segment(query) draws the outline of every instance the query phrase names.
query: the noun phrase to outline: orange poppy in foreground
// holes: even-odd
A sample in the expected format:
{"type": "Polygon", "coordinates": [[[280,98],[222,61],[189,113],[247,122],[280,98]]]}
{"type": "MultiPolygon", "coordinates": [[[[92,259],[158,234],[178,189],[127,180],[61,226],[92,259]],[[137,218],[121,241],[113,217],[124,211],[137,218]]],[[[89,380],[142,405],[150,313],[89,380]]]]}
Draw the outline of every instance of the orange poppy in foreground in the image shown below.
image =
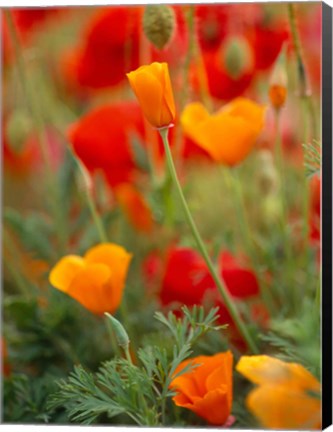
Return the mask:
{"type": "Polygon", "coordinates": [[[216,162],[230,166],[233,166],[243,161],[251,151],[264,125],[265,107],[245,98],[237,98],[225,106],[215,114],[210,115],[204,106],[198,102],[189,104],[184,110],[181,117],[181,121],[183,128],[185,134],[210,154],[210,155],[216,162]]]}
{"type": "Polygon", "coordinates": [[[120,305],[125,284],[125,281],[131,256],[123,247],[112,243],[104,243],[89,249],[83,257],[75,255],[69,255],[62,258],[53,268],[49,276],[50,283],[56,288],[72,297],[93,313],[100,315],[106,312],[113,313],[120,305]]]}
{"type": "Polygon", "coordinates": [[[197,366],[174,379],[169,387],[177,391],[177,395],[172,398],[177,406],[186,408],[194,412],[199,416],[203,418],[209,423],[216,426],[225,424],[230,414],[232,405],[232,367],[233,357],[230,351],[210,356],[199,356],[182,362],[175,371],[175,375],[190,364],[197,365],[197,366]]]}
{"type": "Polygon", "coordinates": [[[127,74],[130,84],[138,100],[142,110],[146,118],[151,125],[157,128],[161,128],[169,126],[173,123],[175,116],[175,105],[168,67],[167,63],[161,63],[155,62],[151,64],[142,66],[136,70],[127,74]]]}
{"type": "Polygon", "coordinates": [[[257,356],[242,356],[235,369],[258,386],[249,395],[246,402],[249,409],[259,420],[265,428],[282,429],[304,429],[308,430],[321,428],[321,387],[319,381],[308,371],[302,366],[296,363],[287,363],[275,358],[264,355],[257,356]]]}

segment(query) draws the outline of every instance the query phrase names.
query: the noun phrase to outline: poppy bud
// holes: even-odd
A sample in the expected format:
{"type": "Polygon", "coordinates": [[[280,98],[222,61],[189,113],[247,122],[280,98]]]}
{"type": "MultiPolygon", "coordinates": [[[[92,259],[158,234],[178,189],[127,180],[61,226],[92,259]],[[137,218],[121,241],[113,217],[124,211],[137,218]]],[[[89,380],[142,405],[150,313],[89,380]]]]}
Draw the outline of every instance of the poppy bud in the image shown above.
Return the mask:
{"type": "Polygon", "coordinates": [[[160,50],[164,48],[171,39],[174,33],[175,27],[175,15],[174,11],[171,6],[165,5],[146,5],[143,17],[143,29],[144,33],[148,39],[154,46],[160,50]]]}
{"type": "Polygon", "coordinates": [[[80,173],[76,176],[76,180],[77,184],[79,190],[86,193],[91,193],[91,192],[93,188],[93,184],[92,179],[90,174],[84,165],[77,159],[78,164],[80,173]]]}
{"type": "Polygon", "coordinates": [[[272,106],[276,109],[280,109],[285,103],[287,95],[287,77],[285,61],[285,53],[283,48],[274,66],[270,81],[269,96],[272,106]]]}
{"type": "Polygon", "coordinates": [[[20,110],[15,110],[11,115],[8,120],[6,130],[6,135],[12,149],[19,152],[24,144],[28,136],[32,131],[32,124],[30,118],[24,111],[20,110]]]}
{"type": "Polygon", "coordinates": [[[113,330],[115,334],[118,345],[124,350],[128,348],[130,341],[127,333],[125,329],[121,323],[118,320],[108,313],[103,314],[107,317],[109,323],[110,323],[113,330]]]}
{"type": "Polygon", "coordinates": [[[264,149],[258,152],[258,185],[261,192],[264,196],[273,195],[278,190],[279,184],[278,174],[275,166],[272,153],[268,150],[264,149]]]}
{"type": "Polygon", "coordinates": [[[167,63],[159,63],[155,62],[151,64],[142,66],[136,70],[127,74],[130,84],[139,102],[143,112],[146,118],[151,125],[156,128],[170,127],[174,121],[175,115],[175,105],[168,67],[167,63]]]}
{"type": "Polygon", "coordinates": [[[254,59],[253,53],[251,48],[247,40],[240,36],[235,36],[228,39],[224,45],[222,53],[224,66],[227,72],[230,77],[236,80],[249,71],[253,65],[254,59]]]}

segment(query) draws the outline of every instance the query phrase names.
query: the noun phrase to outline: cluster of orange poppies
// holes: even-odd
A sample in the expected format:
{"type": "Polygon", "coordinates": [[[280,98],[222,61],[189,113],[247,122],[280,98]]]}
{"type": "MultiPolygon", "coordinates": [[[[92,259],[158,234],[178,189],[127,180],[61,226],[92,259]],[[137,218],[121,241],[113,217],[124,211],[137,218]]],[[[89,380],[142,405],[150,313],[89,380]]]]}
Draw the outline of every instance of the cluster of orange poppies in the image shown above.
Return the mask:
{"type": "MultiPolygon", "coordinates": [[[[275,428],[320,427],[320,384],[301,364],[287,363],[272,357],[261,355],[257,356],[242,356],[235,369],[258,386],[247,397],[247,407],[260,421],[264,427],[275,428]]],[[[73,297],[93,313],[115,312],[120,305],[131,255],[120,246],[110,243],[105,243],[92,248],[82,257],[71,255],[62,258],[55,266],[50,274],[50,281],[53,286],[73,297]]],[[[251,151],[264,123],[265,107],[245,98],[239,98],[225,106],[215,114],[209,114],[202,104],[194,103],[186,106],[181,116],[181,121],[185,133],[200,146],[205,149],[216,162],[231,166],[240,163],[251,151]]],[[[212,425],[228,425],[233,420],[230,416],[232,407],[232,369],[233,357],[230,351],[210,356],[200,356],[187,360],[180,364],[170,386],[176,393],[173,400],[176,405],[191,410],[212,425]],[[178,374],[188,364],[192,367],[189,372],[178,374]]],[[[128,79],[146,118],[153,127],[160,130],[172,127],[176,115],[174,98],[167,63],[154,63],[139,68],[128,74],[128,79]]],[[[133,199],[131,190],[125,189],[121,194],[121,200],[125,205],[133,199]]]]}
{"type": "MultiPolygon", "coordinates": [[[[51,285],[100,318],[104,313],[115,314],[124,306],[124,294],[133,258],[142,267],[147,299],[157,300],[163,310],[173,310],[176,315],[182,317],[180,306],[208,305],[218,308],[218,324],[227,324],[226,335],[227,351],[193,357],[182,362],[175,371],[170,386],[174,407],[191,411],[211,425],[226,427],[233,425],[233,404],[237,397],[234,390],[238,382],[252,386],[245,398],[246,408],[264,428],[315,429],[321,427],[321,384],[302,364],[286,362],[269,355],[245,355],[250,345],[228,304],[228,298],[246,327],[267,330],[273,320],[275,294],[271,266],[258,264],[250,249],[243,252],[225,229],[221,246],[219,232],[211,243],[206,242],[208,259],[214,255],[215,277],[199,247],[195,249],[189,237],[179,238],[177,204],[172,202],[176,187],[171,188],[171,170],[167,173],[168,149],[180,174],[192,174],[191,168],[222,166],[227,187],[235,180],[234,169],[248,159],[256,146],[260,149],[263,198],[272,190],[273,204],[264,214],[274,213],[277,202],[279,216],[287,212],[285,224],[289,223],[290,214],[283,207],[283,183],[273,157],[273,141],[281,138],[281,158],[303,165],[302,150],[290,112],[294,109],[292,94],[294,83],[287,83],[287,62],[294,54],[286,11],[263,7],[259,4],[169,5],[157,18],[170,20],[165,25],[167,43],[164,47],[150,22],[155,12],[142,6],[122,6],[91,8],[82,14],[76,42],[71,45],[69,36],[59,51],[45,62],[50,71],[50,102],[54,91],[54,112],[41,113],[46,150],[50,155],[51,176],[67,162],[66,143],[84,175],[87,199],[101,242],[92,246],[84,236],[81,244],[81,227],[66,231],[64,245],[52,238],[49,245],[61,258],[51,268],[48,259],[35,260],[24,250],[21,257],[16,253],[17,271],[30,280],[41,280],[46,270],[51,285]],[[105,209],[127,220],[134,241],[151,240],[149,254],[138,256],[127,243],[115,238],[109,241],[103,222],[105,209]],[[263,296],[265,287],[272,288],[273,309],[263,296]],[[262,90],[272,109],[255,99],[262,90]],[[74,253],[63,256],[67,247],[85,252],[82,256],[74,253]],[[273,110],[276,115],[275,129],[269,122],[273,110]],[[219,277],[226,293],[224,298],[218,285],[219,277]],[[57,110],[66,112],[57,118],[57,110]]],[[[32,120],[11,95],[12,87],[9,79],[8,92],[5,85],[3,125],[4,167],[16,175],[36,174],[43,164],[41,147],[32,120]]],[[[33,72],[38,63],[39,49],[28,52],[42,27],[74,17],[78,9],[11,9],[12,24],[2,17],[4,68],[16,67],[17,58],[11,32],[15,32],[25,60],[33,72]]],[[[320,90],[319,16],[320,10],[314,8],[300,15],[298,30],[308,49],[303,52],[314,92],[320,90]]],[[[310,200],[305,219],[305,241],[299,246],[305,250],[308,239],[320,260],[320,178],[314,175],[310,183],[310,200]]],[[[5,375],[11,374],[5,342],[1,340],[5,375]]],[[[275,257],[284,254],[283,245],[276,245],[275,257]]],[[[123,227],[121,218],[115,224],[115,230],[123,227]]],[[[67,216],[79,210],[73,206],[67,216]]],[[[210,348],[209,353],[223,350],[210,348]]]]}

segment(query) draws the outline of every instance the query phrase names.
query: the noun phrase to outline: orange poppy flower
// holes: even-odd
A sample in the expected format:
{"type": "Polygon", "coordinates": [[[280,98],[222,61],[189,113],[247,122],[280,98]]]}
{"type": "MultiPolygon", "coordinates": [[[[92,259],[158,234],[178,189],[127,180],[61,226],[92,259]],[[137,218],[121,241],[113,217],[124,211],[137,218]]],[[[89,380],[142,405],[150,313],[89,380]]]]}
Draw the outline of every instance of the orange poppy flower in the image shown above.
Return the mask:
{"type": "Polygon", "coordinates": [[[147,233],[151,232],[153,226],[153,222],[152,213],[147,203],[144,198],[139,191],[134,188],[131,184],[123,183],[115,187],[115,195],[120,205],[131,225],[139,231],[147,233]]]}
{"type": "Polygon", "coordinates": [[[69,255],[62,258],[53,268],[49,276],[50,283],[56,288],[64,292],[72,297],[93,313],[101,315],[105,312],[113,313],[120,305],[131,255],[123,247],[110,243],[104,243],[89,249],[83,257],[75,255],[69,255]]]}
{"type": "Polygon", "coordinates": [[[243,161],[251,151],[264,125],[264,119],[265,107],[245,98],[237,98],[225,106],[215,114],[210,115],[201,103],[193,103],[188,105],[184,110],[181,117],[181,122],[183,127],[184,133],[201,147],[208,152],[215,161],[229,166],[233,166],[243,161]]]}
{"type": "Polygon", "coordinates": [[[233,357],[230,351],[210,356],[199,356],[195,358],[187,360],[181,363],[176,370],[175,374],[181,371],[186,366],[191,363],[198,366],[172,380],[170,388],[177,390],[178,394],[172,398],[176,405],[191,410],[211,424],[216,425],[223,425],[227,420],[230,414],[232,405],[232,365],[233,357]]]}
{"type": "Polygon", "coordinates": [[[145,117],[152,126],[159,128],[170,126],[173,122],[175,117],[175,105],[167,63],[161,63],[155,62],[149,65],[142,66],[136,70],[127,74],[131,86],[138,100],[145,117]]]}
{"type": "Polygon", "coordinates": [[[287,363],[275,358],[264,355],[257,356],[242,356],[235,369],[258,386],[249,395],[246,402],[249,409],[259,420],[265,428],[282,429],[321,429],[321,418],[320,383],[315,377],[302,366],[296,363],[287,363]]]}

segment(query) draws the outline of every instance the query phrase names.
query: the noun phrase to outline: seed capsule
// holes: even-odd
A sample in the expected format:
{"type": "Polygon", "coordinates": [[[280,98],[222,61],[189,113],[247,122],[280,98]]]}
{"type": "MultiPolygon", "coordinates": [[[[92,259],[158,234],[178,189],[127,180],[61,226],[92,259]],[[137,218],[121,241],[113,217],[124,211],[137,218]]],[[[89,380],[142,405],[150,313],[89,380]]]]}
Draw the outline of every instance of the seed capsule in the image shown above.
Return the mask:
{"type": "Polygon", "coordinates": [[[164,5],[146,5],[143,17],[143,29],[146,36],[151,43],[157,48],[161,50],[170,42],[174,33],[176,23],[174,10],[170,6],[164,5]]]}

